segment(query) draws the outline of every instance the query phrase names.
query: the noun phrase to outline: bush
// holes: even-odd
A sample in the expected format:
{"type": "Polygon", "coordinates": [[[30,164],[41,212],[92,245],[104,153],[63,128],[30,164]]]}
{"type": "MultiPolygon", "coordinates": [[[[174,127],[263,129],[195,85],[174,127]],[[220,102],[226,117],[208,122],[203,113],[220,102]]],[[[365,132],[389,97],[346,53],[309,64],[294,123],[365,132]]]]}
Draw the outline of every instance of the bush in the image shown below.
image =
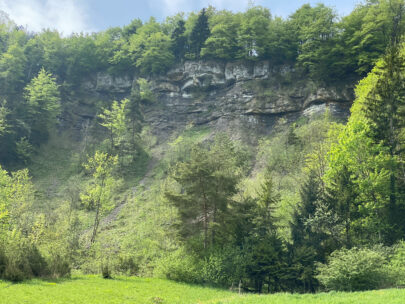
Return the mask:
{"type": "Polygon", "coordinates": [[[201,266],[201,273],[203,281],[207,283],[227,287],[231,286],[233,283],[238,284],[239,280],[246,276],[246,269],[249,258],[239,249],[230,247],[212,251],[207,258],[204,259],[201,266]]]}
{"type": "Polygon", "coordinates": [[[53,278],[55,278],[70,277],[71,273],[71,265],[69,259],[65,256],[58,253],[56,253],[52,252],[52,253],[48,260],[48,269],[49,275],[53,278]]]}
{"type": "Polygon", "coordinates": [[[189,283],[202,283],[202,278],[199,268],[200,270],[199,262],[197,258],[189,253],[187,253],[185,249],[178,249],[171,254],[159,260],[155,269],[155,275],[159,277],[163,277],[171,280],[189,283]]]}
{"type": "Polygon", "coordinates": [[[47,274],[47,263],[35,246],[31,244],[25,239],[15,236],[7,242],[7,246],[5,252],[5,259],[6,263],[2,277],[4,279],[16,282],[35,277],[43,276],[47,274]]]}
{"type": "Polygon", "coordinates": [[[329,290],[348,291],[366,290],[386,287],[391,278],[391,274],[387,268],[387,256],[382,250],[353,248],[349,250],[345,249],[338,250],[332,253],[328,260],[328,264],[318,264],[317,268],[318,272],[317,278],[325,288],[329,290]]]}
{"type": "Polygon", "coordinates": [[[388,266],[391,272],[392,272],[394,284],[398,286],[401,285],[405,285],[405,241],[402,241],[393,247],[394,251],[394,252],[390,260],[389,266],[388,266]]]}
{"type": "Polygon", "coordinates": [[[139,266],[134,257],[126,255],[120,254],[117,258],[115,262],[114,269],[117,273],[120,273],[126,275],[133,276],[138,274],[139,272],[139,266]]]}
{"type": "Polygon", "coordinates": [[[2,247],[0,244],[0,278],[3,279],[15,282],[21,281],[35,277],[46,277],[57,278],[70,276],[71,269],[69,260],[66,255],[61,254],[57,251],[51,251],[47,257],[45,258],[34,244],[32,244],[28,238],[23,237],[18,233],[9,233],[8,239],[7,239],[2,247]]]}

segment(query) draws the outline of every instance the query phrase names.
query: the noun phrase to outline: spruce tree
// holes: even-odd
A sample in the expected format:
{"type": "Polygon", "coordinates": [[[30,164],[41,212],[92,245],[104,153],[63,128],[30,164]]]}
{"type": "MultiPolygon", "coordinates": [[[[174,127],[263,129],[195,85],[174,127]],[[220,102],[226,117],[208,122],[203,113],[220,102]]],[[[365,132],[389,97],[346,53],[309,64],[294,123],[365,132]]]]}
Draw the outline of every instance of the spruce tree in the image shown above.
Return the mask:
{"type": "Polygon", "coordinates": [[[312,245],[318,243],[317,237],[306,224],[306,220],[310,217],[314,215],[316,210],[316,203],[320,198],[320,187],[316,173],[314,171],[310,171],[308,179],[304,184],[301,189],[300,194],[300,201],[297,206],[296,206],[290,223],[291,235],[294,246],[308,245],[312,245]]]}
{"type": "Polygon", "coordinates": [[[172,50],[174,55],[177,60],[179,60],[183,58],[187,49],[187,38],[184,33],[185,33],[185,21],[183,20],[179,20],[176,27],[172,33],[171,35],[172,43],[172,50]]]}
{"type": "Polygon", "coordinates": [[[210,35],[209,23],[208,22],[208,17],[206,13],[206,9],[204,7],[199,14],[198,18],[195,25],[194,26],[190,35],[190,53],[195,57],[193,58],[199,59],[201,50],[204,45],[205,42],[210,35]]]}

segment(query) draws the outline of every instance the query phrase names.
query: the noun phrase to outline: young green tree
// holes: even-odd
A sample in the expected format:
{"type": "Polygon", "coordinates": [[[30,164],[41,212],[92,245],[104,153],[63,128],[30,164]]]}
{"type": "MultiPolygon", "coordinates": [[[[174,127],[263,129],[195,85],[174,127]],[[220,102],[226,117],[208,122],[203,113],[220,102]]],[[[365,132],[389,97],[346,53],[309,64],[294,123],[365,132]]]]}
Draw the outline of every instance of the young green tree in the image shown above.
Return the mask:
{"type": "Polygon", "coordinates": [[[97,151],[93,157],[89,158],[87,163],[83,167],[90,173],[93,179],[91,184],[87,188],[83,194],[81,194],[81,199],[84,205],[90,209],[94,209],[95,211],[94,222],[90,241],[92,245],[96,238],[100,221],[100,216],[113,207],[112,196],[112,192],[115,186],[117,186],[117,182],[113,176],[113,172],[116,167],[118,160],[118,156],[110,156],[105,153],[97,151]]]}
{"type": "Polygon", "coordinates": [[[55,79],[52,74],[45,71],[45,69],[41,69],[37,76],[31,80],[31,82],[25,87],[25,96],[28,108],[28,119],[31,129],[31,142],[35,144],[41,143],[48,135],[51,128],[56,125],[58,116],[61,112],[59,85],[57,84],[55,79]]]}
{"type": "Polygon", "coordinates": [[[100,125],[108,129],[109,130],[110,148],[110,153],[114,153],[119,149],[125,138],[127,131],[127,126],[128,116],[127,118],[129,100],[124,98],[121,102],[113,101],[111,106],[111,110],[107,108],[104,108],[102,113],[97,116],[101,119],[100,125]]]}

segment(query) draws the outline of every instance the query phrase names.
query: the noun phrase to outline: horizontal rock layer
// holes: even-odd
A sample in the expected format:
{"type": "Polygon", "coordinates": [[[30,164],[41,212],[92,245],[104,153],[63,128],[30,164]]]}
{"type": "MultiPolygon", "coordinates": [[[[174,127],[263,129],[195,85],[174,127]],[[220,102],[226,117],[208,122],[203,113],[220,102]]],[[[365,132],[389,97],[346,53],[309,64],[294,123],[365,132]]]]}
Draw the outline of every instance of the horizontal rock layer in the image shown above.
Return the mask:
{"type": "MultiPolygon", "coordinates": [[[[286,66],[271,67],[267,61],[250,62],[192,61],[186,61],[170,70],[165,75],[149,79],[152,89],[157,96],[157,101],[153,104],[146,107],[145,114],[146,122],[150,124],[156,134],[166,134],[192,123],[196,125],[202,125],[207,124],[213,127],[226,130],[234,130],[240,133],[253,131],[259,133],[268,133],[280,117],[285,117],[287,121],[296,119],[303,115],[308,116],[323,112],[328,108],[333,115],[345,118],[349,113],[349,108],[353,98],[353,89],[349,86],[334,86],[324,87],[299,77],[292,67],[286,66]]],[[[83,83],[83,89],[92,94],[101,95],[108,93],[122,96],[129,95],[136,82],[137,77],[122,76],[116,77],[101,72],[97,76],[83,83]]]]}

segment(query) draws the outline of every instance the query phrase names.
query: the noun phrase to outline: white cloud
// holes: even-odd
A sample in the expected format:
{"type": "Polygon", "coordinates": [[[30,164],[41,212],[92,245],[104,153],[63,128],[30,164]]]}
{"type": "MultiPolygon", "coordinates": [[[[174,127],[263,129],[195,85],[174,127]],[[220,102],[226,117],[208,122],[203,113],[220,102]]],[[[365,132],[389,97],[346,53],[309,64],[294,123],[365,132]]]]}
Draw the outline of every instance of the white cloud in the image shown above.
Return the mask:
{"type": "Polygon", "coordinates": [[[70,0],[0,0],[0,9],[6,12],[15,23],[19,25],[27,26],[28,30],[38,32],[45,28],[55,29],[61,32],[65,35],[69,35],[73,32],[90,32],[92,30],[87,21],[87,13],[82,1],[70,0]]]}

